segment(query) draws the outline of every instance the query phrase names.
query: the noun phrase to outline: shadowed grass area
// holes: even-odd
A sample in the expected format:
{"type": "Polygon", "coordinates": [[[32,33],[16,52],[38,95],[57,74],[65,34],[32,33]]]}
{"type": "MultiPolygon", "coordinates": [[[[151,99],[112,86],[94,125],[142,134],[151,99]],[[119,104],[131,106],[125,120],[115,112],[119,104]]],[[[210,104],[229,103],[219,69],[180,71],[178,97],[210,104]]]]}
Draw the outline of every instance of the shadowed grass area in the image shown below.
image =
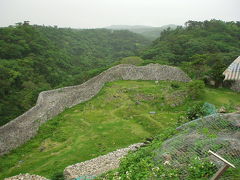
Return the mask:
{"type": "MultiPolygon", "coordinates": [[[[196,100],[191,100],[182,96],[176,97],[180,103],[175,105],[174,98],[168,98],[174,92],[186,89],[186,83],[174,82],[175,86],[177,84],[177,89],[172,87],[172,82],[160,82],[156,84],[154,81],[117,81],[106,84],[99,94],[89,101],[78,105],[65,111],[41,126],[36,137],[35,137],[24,145],[4,156],[0,157],[0,179],[22,173],[28,173],[41,175],[52,179],[57,174],[62,173],[64,168],[69,165],[94,158],[120,148],[122,148],[134,143],[143,142],[145,138],[154,136],[161,133],[162,130],[176,125],[180,116],[184,116],[185,112],[196,100]]],[[[230,106],[236,106],[240,101],[240,95],[231,91],[223,89],[215,89],[205,88],[206,93],[199,101],[206,101],[219,107],[223,104],[230,106]]]]}

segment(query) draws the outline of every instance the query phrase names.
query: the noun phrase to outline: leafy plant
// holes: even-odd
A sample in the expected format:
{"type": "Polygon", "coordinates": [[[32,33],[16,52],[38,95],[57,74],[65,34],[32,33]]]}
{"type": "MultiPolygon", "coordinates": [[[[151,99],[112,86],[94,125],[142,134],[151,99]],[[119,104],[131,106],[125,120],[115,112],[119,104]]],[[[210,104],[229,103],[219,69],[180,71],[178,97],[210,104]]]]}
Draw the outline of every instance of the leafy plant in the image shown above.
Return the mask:
{"type": "Polygon", "coordinates": [[[200,102],[195,104],[190,107],[189,108],[187,111],[186,115],[189,120],[193,120],[201,117],[209,115],[214,114],[217,112],[216,107],[212,104],[205,102],[207,103],[204,103],[200,102]]]}
{"type": "Polygon", "coordinates": [[[207,178],[211,176],[216,171],[216,167],[214,163],[213,163],[208,159],[201,159],[201,158],[197,156],[195,157],[190,158],[190,161],[188,167],[187,172],[189,175],[189,179],[203,178],[207,178]]]}
{"type": "Polygon", "coordinates": [[[204,91],[204,86],[205,88],[204,82],[200,80],[195,80],[190,82],[189,81],[187,88],[187,92],[189,97],[193,99],[197,99],[198,98],[202,95],[203,95],[204,91]]]}

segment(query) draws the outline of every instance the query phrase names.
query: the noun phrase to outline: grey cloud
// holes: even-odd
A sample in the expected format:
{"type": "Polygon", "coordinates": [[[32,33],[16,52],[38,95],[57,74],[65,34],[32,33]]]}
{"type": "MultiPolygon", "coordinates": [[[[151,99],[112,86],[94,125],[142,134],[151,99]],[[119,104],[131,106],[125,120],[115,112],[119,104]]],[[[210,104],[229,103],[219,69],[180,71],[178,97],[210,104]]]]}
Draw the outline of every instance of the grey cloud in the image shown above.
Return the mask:
{"type": "Polygon", "coordinates": [[[240,14],[238,8],[240,5],[240,0],[0,0],[0,26],[6,26],[11,25],[17,22],[21,22],[25,20],[29,20],[33,24],[57,25],[61,27],[88,28],[102,27],[116,24],[133,25],[140,25],[161,26],[167,24],[176,24],[181,25],[188,20],[196,20],[203,21],[201,20],[220,19],[226,21],[240,21],[240,14]]]}

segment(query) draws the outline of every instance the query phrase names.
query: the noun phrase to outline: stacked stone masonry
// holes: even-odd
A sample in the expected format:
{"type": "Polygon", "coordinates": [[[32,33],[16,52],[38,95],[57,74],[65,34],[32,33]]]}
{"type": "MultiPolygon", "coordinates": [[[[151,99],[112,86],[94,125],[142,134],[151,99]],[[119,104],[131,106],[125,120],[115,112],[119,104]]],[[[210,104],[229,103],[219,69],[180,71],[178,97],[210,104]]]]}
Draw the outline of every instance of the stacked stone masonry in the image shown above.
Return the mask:
{"type": "Polygon", "coordinates": [[[83,176],[91,176],[89,177],[96,176],[101,175],[101,174],[114,169],[118,168],[120,163],[120,159],[124,157],[130,151],[134,151],[138,149],[140,147],[144,145],[144,143],[139,143],[131,145],[129,147],[121,149],[116,150],[105,155],[86,161],[69,166],[64,169],[64,176],[65,180],[69,180],[77,178],[83,176]]]}
{"type": "Polygon", "coordinates": [[[232,86],[231,89],[237,92],[240,92],[240,80],[236,81],[235,81],[232,86]]]}
{"type": "Polygon", "coordinates": [[[7,178],[3,179],[6,180],[49,180],[44,177],[36,175],[31,175],[27,173],[28,174],[22,174],[7,178]]]}
{"type": "Polygon", "coordinates": [[[113,67],[105,71],[80,85],[67,87],[48,91],[44,91],[39,94],[36,105],[26,112],[20,116],[6,124],[0,127],[0,155],[5,154],[23,144],[31,138],[36,135],[37,132],[40,125],[50,119],[62,112],[65,109],[86,101],[90,99],[94,96],[99,92],[106,82],[109,82],[119,80],[166,80],[187,82],[191,80],[183,71],[178,68],[164,65],[155,64],[151,64],[144,66],[138,66],[122,64],[113,67]]]}

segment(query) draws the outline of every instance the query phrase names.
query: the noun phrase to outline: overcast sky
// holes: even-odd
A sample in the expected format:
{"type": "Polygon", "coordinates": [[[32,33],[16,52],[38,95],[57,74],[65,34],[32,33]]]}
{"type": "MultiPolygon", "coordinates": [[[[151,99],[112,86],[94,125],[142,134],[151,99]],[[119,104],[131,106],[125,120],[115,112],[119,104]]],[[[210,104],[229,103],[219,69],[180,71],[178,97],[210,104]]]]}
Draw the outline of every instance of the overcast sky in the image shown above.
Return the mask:
{"type": "Polygon", "coordinates": [[[189,20],[196,20],[203,21],[201,20],[220,19],[226,21],[240,21],[240,0],[0,0],[0,26],[4,26],[13,25],[17,22],[22,22],[25,20],[29,20],[30,24],[47,25],[57,25],[60,27],[87,28],[103,27],[111,25],[141,25],[160,26],[168,24],[173,24],[182,25],[189,20]]]}

